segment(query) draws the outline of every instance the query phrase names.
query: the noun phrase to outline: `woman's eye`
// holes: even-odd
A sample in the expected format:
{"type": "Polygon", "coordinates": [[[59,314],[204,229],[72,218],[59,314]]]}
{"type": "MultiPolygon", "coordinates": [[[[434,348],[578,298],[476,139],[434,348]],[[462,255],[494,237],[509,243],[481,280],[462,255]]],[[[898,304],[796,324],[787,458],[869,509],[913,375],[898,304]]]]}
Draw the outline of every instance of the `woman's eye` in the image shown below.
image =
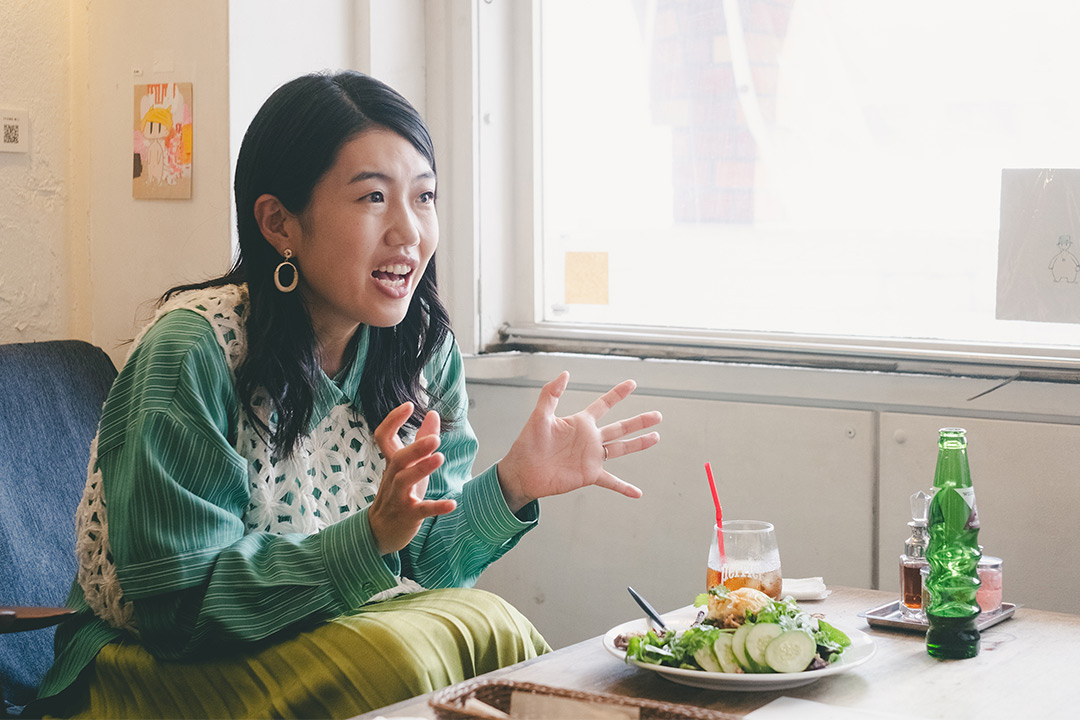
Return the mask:
{"type": "Polygon", "coordinates": [[[429,203],[434,202],[435,198],[435,194],[432,190],[421,194],[419,199],[423,203],[429,203]]]}
{"type": "Polygon", "coordinates": [[[375,191],[362,198],[371,202],[379,203],[384,202],[384,197],[382,191],[375,191]]]}

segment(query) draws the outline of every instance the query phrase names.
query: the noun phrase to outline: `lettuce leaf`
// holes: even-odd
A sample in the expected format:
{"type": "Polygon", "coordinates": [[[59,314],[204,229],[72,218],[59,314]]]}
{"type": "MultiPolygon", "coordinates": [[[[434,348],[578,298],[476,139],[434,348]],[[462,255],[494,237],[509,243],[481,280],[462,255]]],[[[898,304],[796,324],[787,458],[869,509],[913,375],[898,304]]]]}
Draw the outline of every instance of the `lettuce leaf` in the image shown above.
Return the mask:
{"type": "Polygon", "coordinates": [[[847,647],[851,645],[851,640],[846,634],[823,620],[818,619],[817,624],[818,628],[814,635],[815,642],[819,645],[819,653],[822,647],[828,652],[828,660],[830,663],[835,661],[844,650],[847,647]]]}
{"type": "Polygon", "coordinates": [[[649,630],[646,634],[629,638],[626,654],[627,659],[652,664],[657,664],[673,667],[701,670],[700,665],[695,661],[693,656],[696,651],[715,642],[721,632],[718,628],[707,626],[694,626],[677,636],[673,631],[669,631],[662,636],[658,636],[653,630],[649,630]]]}

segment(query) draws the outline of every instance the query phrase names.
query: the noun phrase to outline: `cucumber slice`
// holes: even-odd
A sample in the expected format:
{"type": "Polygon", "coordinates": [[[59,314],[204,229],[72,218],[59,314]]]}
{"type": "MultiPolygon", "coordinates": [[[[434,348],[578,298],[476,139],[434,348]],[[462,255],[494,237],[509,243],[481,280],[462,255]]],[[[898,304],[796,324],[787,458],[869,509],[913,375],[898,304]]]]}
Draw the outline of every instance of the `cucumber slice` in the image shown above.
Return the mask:
{"type": "Polygon", "coordinates": [[[747,656],[763,672],[772,672],[772,668],[766,661],[766,649],[770,643],[784,632],[783,628],[778,624],[774,623],[756,623],[746,636],[745,651],[747,656]]]}
{"type": "Polygon", "coordinates": [[[693,653],[694,660],[701,666],[703,670],[710,672],[723,672],[713,649],[713,644],[709,643],[693,653]]]}
{"type": "Polygon", "coordinates": [[[782,633],[769,643],[765,650],[765,659],[769,666],[778,673],[802,672],[810,665],[816,653],[816,644],[812,637],[806,632],[799,630],[791,630],[782,633]]]}
{"type": "Polygon", "coordinates": [[[733,633],[722,632],[713,645],[713,650],[723,673],[742,673],[743,669],[736,659],[733,649],[733,633]]]}
{"type": "Polygon", "coordinates": [[[746,638],[753,626],[749,623],[745,623],[735,631],[732,640],[732,651],[738,663],[745,672],[757,672],[756,666],[752,662],[747,655],[745,649],[746,638]]]}

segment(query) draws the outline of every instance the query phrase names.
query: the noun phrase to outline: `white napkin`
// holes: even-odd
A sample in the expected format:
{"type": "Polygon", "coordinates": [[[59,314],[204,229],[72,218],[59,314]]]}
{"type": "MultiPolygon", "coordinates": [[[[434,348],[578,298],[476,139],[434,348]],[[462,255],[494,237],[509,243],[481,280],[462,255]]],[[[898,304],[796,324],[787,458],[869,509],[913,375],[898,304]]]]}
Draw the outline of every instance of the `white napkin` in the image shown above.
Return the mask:
{"type": "MultiPolygon", "coordinates": [[[[746,715],[744,720],[790,720],[794,718],[801,720],[899,720],[904,716],[848,707],[837,706],[801,699],[781,697],[746,715]]],[[[908,716],[906,720],[914,720],[908,716]]]]}
{"type": "Polygon", "coordinates": [[[832,592],[827,589],[822,577],[812,577],[795,579],[783,578],[781,597],[791,596],[798,600],[819,600],[824,599],[832,592]]]}

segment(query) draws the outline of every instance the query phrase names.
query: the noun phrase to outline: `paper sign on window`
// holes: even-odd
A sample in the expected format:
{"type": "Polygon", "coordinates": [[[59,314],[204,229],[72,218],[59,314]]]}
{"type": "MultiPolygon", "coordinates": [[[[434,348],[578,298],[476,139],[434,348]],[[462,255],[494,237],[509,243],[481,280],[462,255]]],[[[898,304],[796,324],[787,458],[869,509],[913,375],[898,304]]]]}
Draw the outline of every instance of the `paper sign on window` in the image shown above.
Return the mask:
{"type": "Polygon", "coordinates": [[[570,304],[589,304],[608,305],[608,252],[567,252],[565,258],[565,303],[570,304]]]}
{"type": "Polygon", "coordinates": [[[996,315],[997,319],[1068,323],[1080,323],[1080,169],[1004,169],[1002,180],[996,315]]]}

